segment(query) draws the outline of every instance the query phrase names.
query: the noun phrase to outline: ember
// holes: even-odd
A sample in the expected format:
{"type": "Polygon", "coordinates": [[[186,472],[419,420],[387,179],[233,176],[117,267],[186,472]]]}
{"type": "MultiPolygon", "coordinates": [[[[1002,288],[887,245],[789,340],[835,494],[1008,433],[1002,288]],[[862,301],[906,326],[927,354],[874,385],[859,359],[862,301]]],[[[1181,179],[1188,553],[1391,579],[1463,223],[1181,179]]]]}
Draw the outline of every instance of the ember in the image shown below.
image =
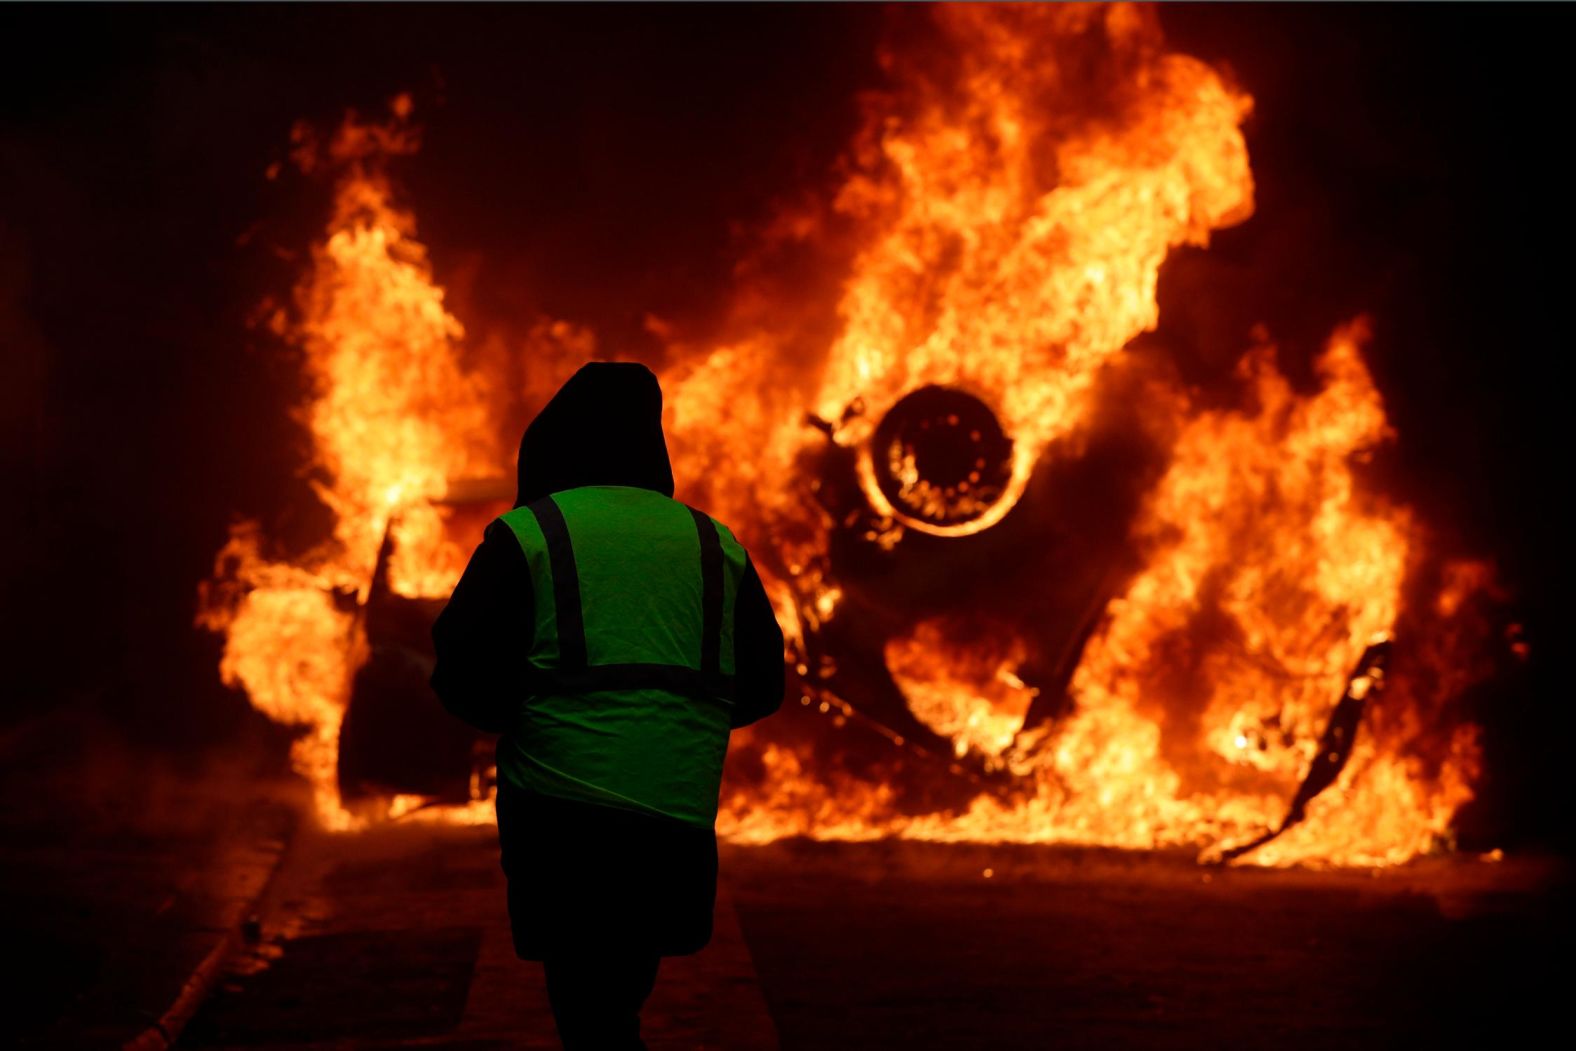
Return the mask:
{"type": "MultiPolygon", "coordinates": [[[[1395,435],[1367,363],[1368,321],[1349,318],[1330,335],[1310,390],[1287,378],[1269,333],[1243,353],[1231,382],[1200,392],[1126,347],[1158,324],[1157,280],[1167,256],[1253,214],[1253,180],[1241,127],[1252,99],[1206,63],[1166,50],[1152,13],[1123,7],[969,8],[940,10],[938,38],[892,58],[893,91],[872,104],[828,213],[854,233],[831,341],[807,357],[766,325],[715,346],[671,345],[663,374],[680,496],[732,522],[758,557],[799,667],[804,727],[740,733],[719,829],[746,843],[791,836],[1088,843],[1134,848],[1192,845],[1217,855],[1286,825],[1285,835],[1241,856],[1254,863],[1395,864],[1448,843],[1452,816],[1472,796],[1479,760],[1474,727],[1440,713],[1479,673],[1492,571],[1481,562],[1440,563],[1415,512],[1368,484],[1362,462],[1395,435]],[[1104,484],[1132,491],[1128,517],[1101,520],[1051,498],[1059,471],[1076,475],[1115,434],[1153,465],[1104,484]],[[1348,680],[1379,636],[1395,638],[1386,689],[1346,730],[1337,764],[1321,740],[1363,694],[1348,680]],[[887,754],[855,771],[835,761],[853,726],[876,730],[887,754]],[[931,805],[910,787],[917,755],[922,778],[957,782],[963,795],[931,805]]],[[[318,495],[334,515],[333,534],[308,553],[273,554],[255,526],[237,527],[206,591],[201,623],[226,635],[222,674],[273,719],[304,727],[294,754],[332,828],[405,813],[423,801],[396,794],[353,814],[342,806],[335,754],[356,671],[369,657],[364,611],[380,572],[403,599],[441,598],[452,587],[475,535],[455,496],[511,472],[503,406],[517,380],[463,358],[464,325],[450,310],[385,166],[416,147],[410,99],[401,96],[385,124],[349,118],[325,146],[301,131],[298,163],[327,166],[337,177],[335,213],[275,331],[303,353],[318,495]]],[[[483,778],[474,805],[437,812],[455,820],[487,818],[483,778]]]]}

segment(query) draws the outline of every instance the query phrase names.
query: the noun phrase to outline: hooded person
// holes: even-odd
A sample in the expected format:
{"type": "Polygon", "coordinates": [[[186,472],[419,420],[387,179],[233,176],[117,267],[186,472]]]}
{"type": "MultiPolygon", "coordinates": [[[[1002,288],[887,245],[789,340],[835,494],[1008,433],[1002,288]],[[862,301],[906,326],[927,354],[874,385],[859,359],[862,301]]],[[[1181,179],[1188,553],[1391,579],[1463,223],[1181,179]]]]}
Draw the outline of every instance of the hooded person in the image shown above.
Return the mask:
{"type": "Polygon", "coordinates": [[[710,940],[717,874],[714,822],[729,731],[775,712],[784,691],[783,637],[753,563],[725,525],[673,499],[674,481],[661,424],[662,394],[654,373],[636,363],[589,363],[576,372],[538,414],[520,442],[516,507],[490,524],[432,632],[438,656],[431,682],[445,708],[480,730],[499,733],[497,815],[514,945],[520,958],[544,962],[550,1002],[565,1048],[640,1048],[638,1013],[653,987],[660,957],[695,953],[710,940]]]}

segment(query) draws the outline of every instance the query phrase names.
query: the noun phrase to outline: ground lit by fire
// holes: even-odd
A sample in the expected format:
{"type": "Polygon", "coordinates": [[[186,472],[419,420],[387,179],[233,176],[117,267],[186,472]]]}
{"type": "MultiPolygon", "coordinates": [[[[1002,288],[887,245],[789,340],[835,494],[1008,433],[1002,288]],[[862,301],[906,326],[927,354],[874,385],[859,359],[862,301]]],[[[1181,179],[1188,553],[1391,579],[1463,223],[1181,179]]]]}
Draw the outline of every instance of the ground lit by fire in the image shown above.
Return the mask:
{"type": "MultiPolygon", "coordinates": [[[[1259,863],[1392,864],[1441,847],[1479,772],[1475,728],[1453,714],[1452,700],[1485,671],[1483,601],[1495,588],[1488,566],[1430,551],[1428,523],[1364,482],[1363,462],[1395,435],[1365,361],[1366,320],[1336,319],[1309,390],[1282,373],[1271,333],[1244,347],[1229,389],[1204,395],[1161,376],[1145,381],[1144,439],[1166,450],[1166,465],[1144,497],[1129,540],[1144,564],[1120,579],[1077,657],[1065,715],[1024,728],[1035,690],[1019,675],[1030,638],[963,646],[937,622],[890,641],[880,656],[917,719],[985,767],[1010,772],[1018,787],[928,814],[895,808],[891,785],[829,773],[815,749],[774,738],[771,724],[735,735],[759,776],[725,784],[719,831],[732,839],[905,837],[1221,849],[1279,823],[1362,652],[1377,635],[1397,638],[1398,662],[1335,784],[1313,801],[1305,821],[1247,859],[1259,863]]],[[[1169,252],[1252,216],[1254,183],[1242,130],[1252,99],[1208,65],[1165,49],[1151,14],[1130,8],[968,9],[940,11],[933,55],[891,57],[892,93],[872,102],[826,216],[857,234],[837,300],[835,338],[807,361],[767,326],[713,346],[672,345],[661,370],[680,498],[712,511],[756,551],[804,685],[790,700],[839,721],[858,715],[861,699],[817,687],[806,661],[807,640],[841,614],[844,593],[828,556],[836,521],[808,497],[807,452],[830,443],[853,454],[879,546],[892,547],[912,528],[960,538],[991,529],[1015,510],[1043,457],[1070,455],[1091,426],[1101,385],[1122,374],[1126,346],[1158,325],[1157,278],[1169,252]],[[875,440],[880,420],[908,393],[927,386],[964,390],[988,406],[1012,445],[999,485],[973,475],[958,486],[969,511],[957,523],[927,524],[894,504],[882,470],[913,500],[935,502],[905,455],[875,440]]],[[[469,346],[388,171],[390,160],[418,147],[411,101],[401,96],[385,120],[349,119],[322,142],[302,127],[295,160],[335,180],[333,215],[288,305],[272,312],[271,328],[299,353],[311,394],[298,412],[313,444],[308,470],[335,526],[311,551],[278,551],[254,524],[237,526],[202,597],[201,623],[226,637],[221,674],[273,720],[302,727],[293,761],[314,786],[324,823],[341,829],[413,810],[422,800],[392,796],[374,813],[341,805],[335,754],[354,671],[367,657],[362,614],[386,530],[394,542],[387,580],[398,595],[446,596],[476,540],[444,501],[468,483],[512,476],[509,405],[537,405],[594,347],[594,335],[546,319],[519,341],[523,372],[469,346]]],[[[472,806],[422,811],[445,820],[487,820],[491,808],[480,798],[472,806]]]]}

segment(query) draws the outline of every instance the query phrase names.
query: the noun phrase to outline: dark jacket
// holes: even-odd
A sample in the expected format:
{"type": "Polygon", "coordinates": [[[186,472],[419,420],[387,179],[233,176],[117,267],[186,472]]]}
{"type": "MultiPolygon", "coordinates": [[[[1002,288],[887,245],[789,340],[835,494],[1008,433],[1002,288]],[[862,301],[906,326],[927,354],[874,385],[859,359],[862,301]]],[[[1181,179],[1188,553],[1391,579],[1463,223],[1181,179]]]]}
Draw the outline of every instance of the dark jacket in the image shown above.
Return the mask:
{"type": "MultiPolygon", "coordinates": [[[[652,816],[535,795],[503,783],[499,787],[498,818],[516,948],[523,958],[542,959],[592,942],[616,942],[673,956],[698,950],[709,939],[716,878],[716,839],[711,832],[652,816]]],[[[595,362],[580,369],[536,417],[521,442],[517,507],[547,494],[586,485],[629,485],[673,495],[673,478],[661,426],[661,393],[655,377],[644,365],[595,362]]],[[[531,691],[527,655],[533,639],[535,598],[525,557],[509,529],[496,521],[489,527],[432,632],[438,657],[431,683],[446,709],[481,730],[500,733],[531,691]]],[[[784,690],[783,638],[753,564],[741,582],[735,608],[735,725],[745,725],[777,710],[784,690]]]]}

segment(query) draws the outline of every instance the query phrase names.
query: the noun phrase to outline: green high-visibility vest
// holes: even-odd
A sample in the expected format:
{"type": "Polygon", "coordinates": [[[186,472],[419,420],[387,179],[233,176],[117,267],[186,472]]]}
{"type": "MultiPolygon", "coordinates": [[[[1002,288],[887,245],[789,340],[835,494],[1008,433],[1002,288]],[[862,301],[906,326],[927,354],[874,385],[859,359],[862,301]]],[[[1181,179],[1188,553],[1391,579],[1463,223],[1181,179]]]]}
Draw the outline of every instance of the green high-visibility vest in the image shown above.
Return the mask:
{"type": "Polygon", "coordinates": [[[620,486],[589,486],[561,491],[502,515],[527,558],[534,595],[534,634],[528,658],[531,669],[529,693],[499,745],[499,776],[545,794],[658,814],[709,828],[714,822],[732,715],[733,609],[748,556],[731,532],[706,514],[649,489],[620,486]]]}

